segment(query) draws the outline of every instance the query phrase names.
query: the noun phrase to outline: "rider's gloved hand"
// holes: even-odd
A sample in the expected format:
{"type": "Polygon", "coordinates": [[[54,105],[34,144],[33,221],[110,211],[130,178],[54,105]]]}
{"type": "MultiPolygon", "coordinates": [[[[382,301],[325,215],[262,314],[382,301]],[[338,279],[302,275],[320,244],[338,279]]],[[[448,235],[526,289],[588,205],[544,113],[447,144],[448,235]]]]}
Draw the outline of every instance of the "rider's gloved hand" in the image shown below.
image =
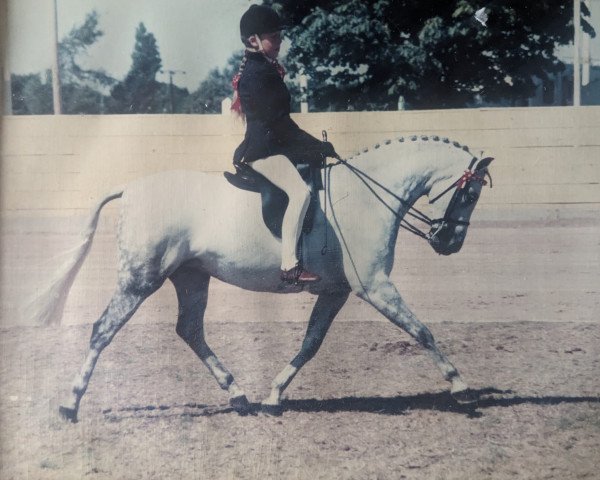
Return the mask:
{"type": "Polygon", "coordinates": [[[339,158],[339,156],[335,150],[333,144],[330,142],[324,141],[326,142],[322,142],[322,148],[321,152],[322,156],[326,158],[328,157],[335,158],[339,158]]]}

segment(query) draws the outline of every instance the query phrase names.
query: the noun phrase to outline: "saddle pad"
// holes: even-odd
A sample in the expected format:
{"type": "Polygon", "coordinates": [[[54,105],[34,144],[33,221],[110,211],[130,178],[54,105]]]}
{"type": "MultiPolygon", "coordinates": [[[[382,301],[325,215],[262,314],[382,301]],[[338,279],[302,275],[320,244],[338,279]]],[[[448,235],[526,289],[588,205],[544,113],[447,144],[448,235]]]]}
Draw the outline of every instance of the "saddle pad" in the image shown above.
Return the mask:
{"type": "MultiPolygon", "coordinates": [[[[283,217],[289,201],[287,194],[282,190],[270,182],[264,177],[248,167],[242,171],[238,170],[235,175],[229,172],[224,172],[224,175],[228,182],[237,188],[248,191],[260,193],[262,204],[262,217],[265,224],[274,236],[281,239],[281,232],[283,217]]],[[[299,168],[299,172],[311,189],[311,200],[304,221],[302,229],[303,233],[309,233],[312,229],[314,218],[319,205],[319,201],[318,194],[314,193],[319,190],[319,185],[315,185],[313,179],[317,176],[320,184],[320,177],[319,170],[316,168],[316,175],[312,172],[310,168],[302,169],[299,168]]]]}

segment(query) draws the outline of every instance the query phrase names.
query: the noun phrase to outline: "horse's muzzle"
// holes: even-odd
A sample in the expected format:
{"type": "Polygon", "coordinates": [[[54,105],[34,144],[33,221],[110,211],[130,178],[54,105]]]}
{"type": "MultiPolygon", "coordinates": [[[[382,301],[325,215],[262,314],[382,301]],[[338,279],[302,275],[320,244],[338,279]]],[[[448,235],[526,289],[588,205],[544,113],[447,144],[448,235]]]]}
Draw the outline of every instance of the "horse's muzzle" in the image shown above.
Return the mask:
{"type": "Polygon", "coordinates": [[[441,255],[450,255],[459,252],[462,247],[464,239],[464,235],[458,235],[454,232],[455,228],[449,228],[446,226],[440,227],[435,227],[430,230],[428,237],[428,241],[435,252],[441,255]]]}

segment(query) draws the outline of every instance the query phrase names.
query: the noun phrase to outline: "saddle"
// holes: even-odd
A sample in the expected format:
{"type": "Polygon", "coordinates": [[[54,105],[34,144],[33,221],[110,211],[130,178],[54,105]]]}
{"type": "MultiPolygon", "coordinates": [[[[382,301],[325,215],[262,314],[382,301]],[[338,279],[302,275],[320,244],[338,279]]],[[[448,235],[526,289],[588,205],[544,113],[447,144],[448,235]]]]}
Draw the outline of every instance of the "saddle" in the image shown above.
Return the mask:
{"type": "MultiPolygon", "coordinates": [[[[277,187],[260,174],[244,163],[235,163],[236,173],[224,172],[225,178],[235,187],[248,191],[260,193],[262,201],[262,217],[265,224],[274,236],[281,239],[281,234],[283,217],[289,201],[286,193],[277,187]]],[[[323,189],[322,181],[320,172],[321,168],[307,164],[298,164],[296,167],[299,173],[310,189],[310,201],[303,225],[302,232],[306,234],[312,231],[315,215],[319,205],[318,191],[323,189]]]]}

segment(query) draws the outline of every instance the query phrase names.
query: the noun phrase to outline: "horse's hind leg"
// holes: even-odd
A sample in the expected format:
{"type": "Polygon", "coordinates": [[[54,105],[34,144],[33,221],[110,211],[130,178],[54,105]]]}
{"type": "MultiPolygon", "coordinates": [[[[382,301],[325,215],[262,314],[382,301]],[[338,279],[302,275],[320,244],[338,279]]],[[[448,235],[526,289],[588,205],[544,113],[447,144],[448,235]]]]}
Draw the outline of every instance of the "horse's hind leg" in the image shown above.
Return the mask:
{"type": "Polygon", "coordinates": [[[192,349],[207,367],[217,381],[221,388],[229,393],[231,406],[242,415],[248,413],[250,407],[244,392],[236,383],[231,373],[223,365],[205,341],[203,319],[207,303],[208,291],[210,276],[203,272],[191,268],[181,267],[170,278],[175,287],[179,304],[179,311],[176,332],[192,349]]]}
{"type": "Polygon", "coordinates": [[[123,289],[118,289],[113,296],[109,304],[101,316],[94,324],[90,342],[90,348],[79,374],[75,377],[69,397],[59,409],[61,416],[69,421],[76,422],[80,402],[87,388],[95,366],[102,350],[108,345],[119,330],[131,317],[143,301],[148,296],[129,292],[123,289]]]}
{"type": "Polygon", "coordinates": [[[323,294],[319,296],[311,314],[307,330],[300,351],[292,361],[276,376],[271,385],[271,391],[269,397],[262,402],[263,409],[267,412],[279,413],[281,398],[282,393],[291,382],[300,369],[310,360],[314,357],[320,347],[333,320],[344,304],[349,296],[348,291],[334,295],[330,295],[323,294]]]}
{"type": "Polygon", "coordinates": [[[408,333],[420,343],[429,353],[447,381],[452,383],[451,392],[458,401],[469,400],[470,392],[467,385],[462,380],[457,370],[437,347],[433,336],[427,327],[419,321],[404,302],[394,285],[388,280],[366,290],[359,291],[358,295],[372,305],[393,323],[408,333]]]}

